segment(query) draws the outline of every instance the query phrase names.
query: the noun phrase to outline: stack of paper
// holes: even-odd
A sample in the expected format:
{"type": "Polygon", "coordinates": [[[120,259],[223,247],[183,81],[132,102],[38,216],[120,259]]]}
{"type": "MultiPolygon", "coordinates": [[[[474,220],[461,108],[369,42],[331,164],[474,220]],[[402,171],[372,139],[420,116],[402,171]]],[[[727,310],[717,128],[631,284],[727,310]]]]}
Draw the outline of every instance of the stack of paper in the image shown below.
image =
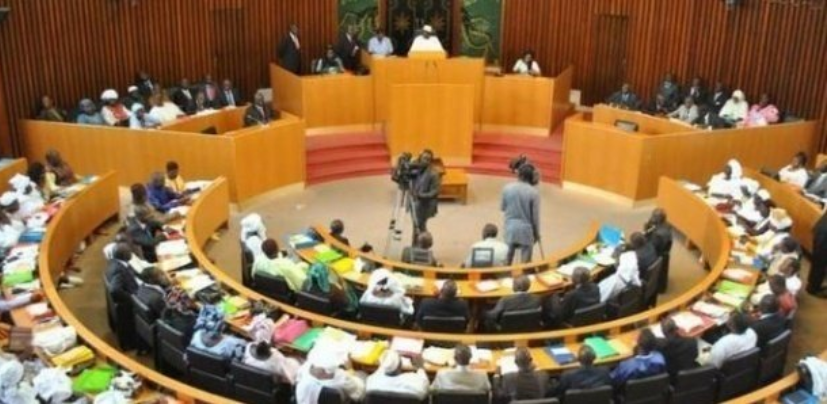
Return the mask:
{"type": "Polygon", "coordinates": [[[42,317],[51,315],[52,313],[47,303],[41,302],[42,303],[37,303],[29,305],[26,308],[27,313],[34,319],[40,318],[42,317]]]}
{"type": "Polygon", "coordinates": [[[188,265],[192,263],[189,247],[184,239],[177,239],[163,242],[157,246],[156,251],[158,258],[158,265],[163,271],[168,272],[188,265]]]}
{"type": "Polygon", "coordinates": [[[515,361],[515,356],[504,356],[499,359],[497,364],[500,370],[502,375],[505,375],[513,373],[518,373],[519,369],[515,361]]]}
{"type": "Polygon", "coordinates": [[[715,292],[712,296],[714,300],[726,305],[730,306],[734,308],[738,308],[742,306],[745,301],[745,299],[732,295],[720,292],[715,292]]]}
{"type": "Polygon", "coordinates": [[[410,356],[421,355],[423,350],[424,342],[422,339],[407,338],[399,337],[394,337],[391,342],[390,349],[402,355],[410,356]]]}
{"type": "Polygon", "coordinates": [[[295,249],[304,249],[314,247],[317,243],[313,238],[306,234],[298,234],[290,237],[289,240],[289,244],[295,249]]]}
{"type": "Polygon", "coordinates": [[[454,349],[450,349],[434,347],[429,347],[423,351],[422,358],[427,362],[433,365],[442,367],[447,366],[454,366],[454,349]]]}
{"type": "Polygon", "coordinates": [[[378,341],[357,341],[351,349],[350,355],[351,359],[360,364],[367,365],[373,365],[377,363],[381,355],[386,349],[386,343],[378,341]]]}
{"type": "Polygon", "coordinates": [[[619,355],[618,351],[613,347],[611,345],[606,339],[598,337],[594,337],[592,338],[588,338],[584,340],[584,344],[590,347],[595,353],[598,359],[604,359],[613,357],[619,355]]]}
{"type": "Polygon", "coordinates": [[[349,258],[342,258],[332,263],[330,266],[338,275],[343,275],[346,273],[353,271],[354,267],[354,260],[349,258]]]}
{"type": "Polygon", "coordinates": [[[493,353],[488,349],[479,349],[474,346],[470,346],[471,354],[472,355],[471,362],[472,365],[487,364],[491,363],[493,360],[493,353]]]}
{"type": "Polygon", "coordinates": [[[702,327],[704,322],[700,317],[696,315],[691,312],[686,311],[677,314],[672,317],[673,320],[681,331],[688,332],[692,332],[702,327]]]}
{"type": "Polygon", "coordinates": [[[549,288],[554,288],[562,286],[567,284],[568,280],[563,276],[558,273],[553,271],[549,271],[538,275],[537,277],[541,283],[549,288]]]}
{"type": "Polygon", "coordinates": [[[682,184],[685,189],[691,192],[698,192],[702,190],[702,187],[696,184],[688,182],[685,182],[682,184]]]}
{"type": "Polygon", "coordinates": [[[559,365],[567,365],[575,362],[576,358],[574,354],[564,346],[554,346],[548,348],[548,352],[552,359],[559,365]]]}
{"type": "Polygon", "coordinates": [[[738,268],[727,268],[723,273],[723,277],[727,279],[745,284],[749,284],[753,282],[753,278],[755,277],[755,274],[747,270],[738,268]]]}
{"type": "Polygon", "coordinates": [[[499,283],[493,280],[485,280],[476,283],[475,286],[476,290],[481,293],[486,293],[498,290],[500,287],[499,283]]]}
{"type": "Polygon", "coordinates": [[[693,307],[694,311],[699,313],[710,317],[716,319],[722,319],[730,313],[731,309],[721,306],[713,304],[703,301],[698,301],[693,307]]]}
{"type": "Polygon", "coordinates": [[[584,268],[590,271],[596,267],[596,264],[580,259],[578,259],[571,262],[561,266],[556,271],[561,274],[569,277],[573,275],[574,271],[579,268],[584,268]]]}

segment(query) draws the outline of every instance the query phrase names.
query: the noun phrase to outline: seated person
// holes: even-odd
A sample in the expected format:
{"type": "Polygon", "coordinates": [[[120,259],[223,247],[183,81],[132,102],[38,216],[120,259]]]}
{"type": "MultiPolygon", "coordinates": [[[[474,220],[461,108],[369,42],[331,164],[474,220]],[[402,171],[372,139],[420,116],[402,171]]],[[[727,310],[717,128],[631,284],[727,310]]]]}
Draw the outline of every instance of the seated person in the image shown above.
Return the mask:
{"type": "Polygon", "coordinates": [[[656,253],[663,255],[669,254],[673,243],[673,231],[667,220],[667,216],[664,210],[659,208],[654,210],[649,220],[644,227],[644,236],[655,249],[656,253]]]}
{"type": "Polygon", "coordinates": [[[47,181],[47,176],[46,167],[41,163],[36,161],[31,163],[30,164],[27,171],[27,175],[35,187],[36,190],[41,194],[44,201],[50,201],[53,197],[54,188],[51,187],[47,181]]]}
{"type": "Polygon", "coordinates": [[[185,116],[185,115],[180,108],[168,99],[167,92],[163,91],[162,92],[156,93],[149,98],[149,102],[151,106],[149,113],[149,115],[153,116],[163,124],[171,123],[175,121],[179,118],[185,116]]]}
{"type": "Polygon", "coordinates": [[[422,300],[419,307],[415,318],[416,324],[420,327],[425,317],[442,317],[446,318],[459,317],[463,317],[468,323],[469,319],[469,310],[467,302],[456,297],[458,292],[456,282],[452,280],[446,280],[443,285],[439,293],[438,298],[429,298],[422,300]]]}
{"type": "Polygon", "coordinates": [[[428,394],[430,382],[423,366],[422,358],[418,355],[410,358],[415,370],[414,372],[404,372],[401,365],[401,357],[396,351],[388,350],[384,352],[380,358],[379,368],[371,375],[367,378],[366,385],[366,393],[383,392],[406,396],[413,397],[420,401],[425,400],[428,394]]]}
{"type": "Polygon", "coordinates": [[[38,108],[36,112],[36,119],[49,122],[68,122],[68,116],[66,112],[55,105],[54,100],[49,96],[45,95],[41,97],[38,103],[38,108]]]}
{"type": "Polygon", "coordinates": [[[635,232],[630,237],[630,244],[636,255],[638,260],[638,266],[641,279],[645,281],[648,277],[648,270],[659,258],[658,254],[655,250],[653,244],[647,242],[646,238],[642,232],[635,232]]]}
{"type": "Polygon", "coordinates": [[[183,78],[180,82],[179,86],[174,93],[172,101],[184,112],[189,115],[192,115],[196,113],[196,103],[193,89],[188,78],[183,78]]]}
{"type": "Polygon", "coordinates": [[[692,79],[690,87],[685,91],[687,97],[693,98],[695,104],[701,107],[707,104],[710,97],[708,91],[703,85],[703,79],[699,77],[696,77],[692,79]]]}
{"type": "Polygon", "coordinates": [[[317,404],[322,390],[326,388],[340,392],[350,402],[360,402],[365,394],[365,384],[362,378],[341,368],[342,362],[334,352],[321,351],[314,348],[314,352],[309,353],[307,361],[300,369],[297,379],[295,394],[297,404],[317,404]]]}
{"type": "Polygon", "coordinates": [[[488,311],[485,315],[485,321],[487,325],[493,327],[498,326],[504,313],[512,311],[525,311],[538,309],[542,306],[539,298],[528,292],[531,286],[530,279],[526,276],[520,276],[513,279],[513,294],[501,298],[492,310],[488,311]]]}
{"type": "Polygon", "coordinates": [[[698,108],[700,114],[694,124],[698,127],[710,130],[719,129],[723,129],[728,127],[723,118],[720,117],[717,112],[712,109],[709,105],[703,105],[698,108]]]}
{"type": "Polygon", "coordinates": [[[150,181],[147,186],[148,201],[157,211],[164,214],[168,213],[172,209],[184,205],[186,200],[182,195],[173,191],[169,188],[165,186],[165,175],[160,172],[154,172],[151,177],[150,181]]]}
{"type": "Polygon", "coordinates": [[[770,253],[770,257],[765,258],[769,265],[766,269],[766,276],[770,276],[781,275],[786,263],[790,261],[797,261],[801,259],[802,255],[799,243],[794,238],[787,234],[780,242],[776,244],[774,250],[770,253]]]}
{"type": "Polygon", "coordinates": [[[290,384],[294,384],[301,365],[296,359],[288,357],[283,354],[278,350],[271,346],[269,342],[260,341],[247,344],[244,350],[242,360],[244,365],[272,373],[283,383],[290,384]]]}
{"type": "Polygon", "coordinates": [[[808,160],[806,153],[800,152],[794,156],[791,163],[779,171],[778,176],[780,181],[798,188],[804,188],[808,183],[810,179],[810,175],[806,167],[808,160]]]}
{"type": "MultiPolygon", "coordinates": [[[[9,299],[4,295],[0,295],[0,317],[4,317],[5,313],[27,306],[33,303],[37,303],[43,300],[43,294],[39,291],[36,292],[19,294],[9,299]]],[[[0,274],[0,282],[2,282],[2,274],[0,274]]]]}
{"type": "Polygon", "coordinates": [[[148,267],[139,274],[139,286],[136,295],[137,299],[147,307],[152,312],[154,319],[159,318],[166,308],[166,289],[171,285],[167,276],[161,269],[155,267],[148,267]]]}
{"type": "Polygon", "coordinates": [[[162,214],[148,202],[148,194],[146,186],[138,183],[131,186],[130,190],[131,194],[131,203],[128,213],[129,217],[141,214],[150,216],[150,220],[155,223],[154,227],[161,229],[163,225],[181,218],[181,215],[177,212],[171,212],[167,214],[162,214]]]}
{"type": "Polygon", "coordinates": [[[139,284],[137,279],[137,275],[129,264],[133,253],[129,246],[125,243],[117,243],[113,254],[113,258],[108,261],[105,273],[105,277],[110,288],[110,293],[114,300],[124,304],[131,303],[131,296],[136,294],[139,289],[139,284]]]}
{"type": "Polygon", "coordinates": [[[711,348],[706,363],[720,369],[726,361],[753,349],[756,348],[758,340],[756,332],[750,328],[746,317],[738,311],[734,311],[731,315],[727,323],[728,333],[717,341],[711,348]]]}
{"type": "Polygon", "coordinates": [[[608,369],[601,367],[595,367],[594,363],[597,357],[593,349],[586,345],[581,345],[578,355],[578,361],[581,368],[568,372],[560,377],[557,392],[558,397],[562,398],[567,391],[578,390],[588,390],[611,385],[610,373],[608,369]]]}
{"type": "Polygon", "coordinates": [[[779,307],[779,313],[784,317],[789,317],[797,309],[797,304],[795,296],[790,293],[787,287],[786,278],[779,275],[768,277],[768,285],[771,292],[777,299],[779,307]]]}
{"type": "Polygon", "coordinates": [[[751,107],[745,118],[743,126],[748,127],[766,126],[770,124],[775,124],[780,122],[780,114],[778,109],[770,101],[769,95],[763,93],[759,102],[751,107]]]}
{"type": "Polygon", "coordinates": [[[191,337],[197,320],[196,306],[187,293],[178,287],[172,287],[165,298],[166,302],[166,307],[161,316],[161,320],[179,332],[183,333],[187,337],[191,337]]]}
{"type": "Polygon", "coordinates": [[[699,354],[698,341],[694,338],[683,337],[675,321],[671,318],[667,318],[662,323],[661,327],[664,338],[659,341],[659,350],[664,357],[667,367],[667,371],[671,377],[677,376],[679,372],[697,368],[699,354]]]}
{"type": "Polygon", "coordinates": [[[240,241],[243,247],[252,255],[254,259],[258,256],[263,253],[262,246],[263,242],[267,240],[266,228],[260,215],[256,213],[252,213],[243,218],[240,223],[241,228],[240,241]]]}
{"type": "Polygon", "coordinates": [[[624,84],[619,91],[610,96],[607,100],[608,104],[619,108],[631,110],[637,110],[640,106],[640,100],[636,94],[632,90],[630,84],[624,84]]]}
{"type": "Polygon", "coordinates": [[[53,149],[47,151],[45,156],[47,172],[46,177],[47,183],[52,186],[63,187],[72,185],[79,181],[79,178],[74,174],[73,170],[68,163],[64,161],[60,153],[53,149]]]}
{"type": "Polygon", "coordinates": [[[229,78],[222,81],[219,99],[219,107],[224,108],[229,108],[246,105],[244,101],[243,101],[237,88],[234,87],[232,82],[229,78]]]}
{"type": "Polygon", "coordinates": [[[255,94],[253,104],[248,107],[244,115],[244,121],[243,123],[245,127],[249,127],[257,125],[265,125],[267,124],[276,118],[274,111],[269,105],[266,105],[264,96],[260,92],[255,94]]]}
{"type": "Polygon", "coordinates": [[[672,102],[667,101],[663,94],[657,94],[654,99],[651,103],[647,104],[644,110],[647,114],[659,116],[665,116],[675,111],[677,109],[672,102]]]}
{"type": "Polygon", "coordinates": [[[479,267],[479,268],[490,267],[498,267],[505,266],[508,255],[509,249],[508,245],[502,241],[498,239],[498,227],[494,224],[488,224],[483,228],[482,235],[482,240],[472,245],[470,252],[464,266],[468,268],[479,267]],[[475,256],[481,254],[485,254],[492,251],[492,262],[488,263],[475,256]],[[474,258],[476,259],[477,265],[474,265],[474,258]]]}
{"type": "Polygon", "coordinates": [[[405,247],[402,253],[401,261],[408,264],[412,264],[428,266],[437,266],[438,264],[432,252],[433,238],[431,234],[427,232],[419,233],[417,240],[417,246],[409,246],[405,247]]]}
{"type": "Polygon", "coordinates": [[[785,331],[787,326],[787,320],[780,312],[780,305],[777,297],[771,294],[767,294],[760,300],[757,312],[750,315],[749,320],[750,327],[757,334],[757,347],[762,348],[785,331]]]}
{"type": "Polygon", "coordinates": [[[308,270],[307,277],[302,287],[302,291],[320,298],[325,298],[329,299],[332,306],[338,313],[345,313],[350,314],[356,311],[358,301],[353,289],[349,286],[341,284],[342,279],[332,277],[330,270],[327,266],[321,263],[314,263],[308,270]]]}
{"type": "Polygon", "coordinates": [[[101,113],[97,111],[96,104],[90,99],[86,98],[79,101],[79,114],[76,120],[77,124],[88,125],[103,126],[107,125],[101,113]]]}
{"type": "Polygon", "coordinates": [[[695,123],[699,116],[699,108],[695,104],[693,98],[687,97],[682,105],[676,110],[670,113],[669,113],[668,117],[671,119],[683,122],[687,124],[691,125],[695,123]]]}
{"type": "Polygon", "coordinates": [[[710,111],[718,114],[725,105],[730,98],[730,96],[723,82],[717,82],[709,98],[709,103],[710,111]]]}
{"type": "Polygon", "coordinates": [[[350,242],[344,235],[345,228],[344,224],[342,220],[336,219],[331,222],[330,227],[330,236],[337,240],[346,246],[350,247],[350,242]]]}
{"type": "Polygon", "coordinates": [[[727,164],[722,173],[713,176],[707,186],[708,196],[732,199],[739,199],[741,195],[741,181],[743,177],[742,165],[737,160],[733,159],[727,164]]]}
{"type": "Polygon", "coordinates": [[[217,110],[213,104],[209,100],[203,90],[199,90],[195,96],[195,100],[194,113],[190,115],[198,116],[211,114],[217,112],[217,110]]]}
{"type": "Polygon", "coordinates": [[[681,101],[681,86],[677,83],[673,74],[669,72],[665,74],[664,79],[658,88],[657,93],[658,94],[664,97],[665,101],[669,102],[674,107],[678,105],[681,101]]]}
{"type": "Polygon", "coordinates": [[[611,372],[611,376],[613,385],[616,389],[624,386],[627,381],[646,378],[661,374],[667,372],[666,363],[664,357],[658,350],[657,340],[653,333],[648,329],[642,329],[638,338],[638,342],[634,350],[634,356],[630,359],[622,362],[611,372]]]}
{"type": "Polygon", "coordinates": [[[3,209],[0,209],[0,257],[4,257],[5,252],[18,244],[20,237],[25,230],[25,227],[21,221],[17,220],[13,220],[7,215],[3,209]]]}
{"type": "Polygon", "coordinates": [[[413,300],[406,296],[406,290],[388,269],[376,269],[371,275],[367,289],[360,299],[360,304],[366,304],[399,309],[402,315],[411,315],[414,313],[413,300]]]}
{"type": "Polygon", "coordinates": [[[455,349],[454,354],[455,368],[447,368],[438,371],[431,386],[431,391],[457,391],[479,393],[489,393],[491,389],[491,385],[486,372],[471,369],[472,352],[469,346],[463,345],[458,345],[455,349]]]}
{"type": "Polygon", "coordinates": [[[591,279],[591,275],[589,270],[585,268],[576,268],[572,275],[572,281],[573,289],[561,297],[555,294],[550,302],[550,308],[547,312],[550,326],[558,327],[570,321],[574,316],[577,310],[583,309],[600,303],[600,288],[591,279]]]}
{"type": "Polygon", "coordinates": [[[103,92],[101,96],[102,105],[101,114],[106,124],[110,126],[128,126],[132,114],[119,100],[118,91],[110,89],[103,92]]]}
{"type": "Polygon", "coordinates": [[[748,115],[749,107],[748,103],[745,98],[745,94],[740,90],[736,90],[732,95],[730,100],[727,101],[719,112],[719,116],[725,121],[725,123],[732,126],[740,124],[745,120],[748,115]]]}
{"type": "Polygon", "coordinates": [[[529,350],[523,346],[516,349],[514,360],[519,372],[506,373],[502,373],[500,367],[497,367],[497,371],[493,378],[493,401],[505,403],[514,401],[537,400],[553,396],[554,392],[551,386],[549,375],[545,372],[537,371],[529,350]]]}
{"type": "Polygon", "coordinates": [[[286,282],[288,286],[293,292],[297,292],[301,289],[307,278],[308,264],[301,262],[297,263],[281,254],[278,244],[274,239],[267,239],[261,245],[262,254],[256,255],[254,261],[252,268],[252,275],[261,274],[282,279],[286,282]]]}
{"type": "MultiPolygon", "coordinates": [[[[12,191],[7,191],[0,196],[0,207],[5,215],[8,216],[9,220],[14,223],[24,223],[28,216],[24,215],[21,209],[20,198],[16,192],[12,191]]],[[[23,232],[26,228],[21,227],[20,231],[23,232]]]]}
{"type": "Polygon", "coordinates": [[[134,244],[141,248],[144,259],[151,263],[157,263],[156,247],[162,242],[166,240],[166,236],[162,231],[160,223],[154,220],[152,216],[145,210],[138,210],[133,217],[128,218],[128,235],[134,244]]]}
{"type": "Polygon", "coordinates": [[[129,122],[129,129],[153,129],[158,128],[163,124],[159,119],[152,115],[147,113],[143,104],[135,104],[131,109],[131,114],[129,122]]]}
{"type": "Polygon", "coordinates": [[[20,214],[24,217],[29,217],[43,210],[45,203],[43,196],[38,189],[38,186],[34,184],[28,175],[19,174],[15,174],[9,182],[17,196],[20,204],[20,214]]]}
{"type": "Polygon", "coordinates": [[[166,165],[165,182],[164,186],[176,194],[186,194],[188,193],[185,182],[181,176],[179,164],[175,161],[169,161],[166,165]]]}
{"type": "Polygon", "coordinates": [[[642,285],[638,261],[638,257],[634,251],[630,250],[625,250],[618,257],[618,263],[616,269],[615,274],[600,282],[599,286],[601,294],[601,302],[607,302],[616,297],[623,291],[630,287],[639,287],[642,285]]]}
{"type": "Polygon", "coordinates": [[[538,64],[534,59],[533,51],[528,50],[524,54],[515,64],[513,69],[513,73],[517,74],[526,75],[537,77],[543,75],[538,64]]]}
{"type": "Polygon", "coordinates": [[[122,100],[123,105],[127,108],[133,108],[135,104],[141,104],[145,108],[145,99],[140,92],[138,86],[132,85],[127,88],[127,94],[122,100]]]}
{"type": "Polygon", "coordinates": [[[194,333],[189,347],[230,360],[242,349],[246,346],[246,341],[231,335],[222,334],[222,330],[217,330],[197,329],[194,333]]]}
{"type": "Polygon", "coordinates": [[[820,199],[825,201],[827,198],[827,167],[825,163],[811,176],[805,188],[804,193],[806,196],[814,199],[820,199]]]}
{"type": "Polygon", "coordinates": [[[433,27],[430,25],[424,25],[419,33],[412,42],[409,53],[418,52],[444,52],[445,50],[437,36],[435,35],[433,27]]]}
{"type": "Polygon", "coordinates": [[[386,36],[384,30],[378,27],[375,31],[375,35],[368,41],[368,53],[375,57],[387,57],[394,54],[394,49],[390,38],[386,36]]]}
{"type": "Polygon", "coordinates": [[[327,48],[325,56],[317,61],[315,71],[318,74],[335,74],[342,73],[345,71],[342,60],[337,56],[333,46],[329,45],[327,48]]]}

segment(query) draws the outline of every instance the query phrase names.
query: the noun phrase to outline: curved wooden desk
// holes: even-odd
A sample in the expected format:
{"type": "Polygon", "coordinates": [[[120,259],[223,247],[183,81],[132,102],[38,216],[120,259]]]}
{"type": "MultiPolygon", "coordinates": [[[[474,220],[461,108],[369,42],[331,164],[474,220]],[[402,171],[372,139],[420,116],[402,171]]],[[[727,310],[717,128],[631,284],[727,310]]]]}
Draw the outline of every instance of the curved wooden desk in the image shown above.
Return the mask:
{"type": "Polygon", "coordinates": [[[234,403],[234,401],[197,389],[163,375],[125,355],[100,338],[69,310],[57,289],[56,281],[82,241],[96,229],[119,213],[118,185],[115,173],[111,172],[102,176],[64,204],[57,214],[52,218],[41,246],[41,250],[38,262],[41,282],[45,295],[57,315],[67,324],[75,328],[79,336],[100,358],[110,361],[123,368],[138,375],[150,384],[166,390],[183,402],[198,402],[218,404],[234,403]]]}
{"type": "Polygon", "coordinates": [[[6,164],[0,168],[0,185],[6,186],[10,179],[17,174],[21,174],[25,175],[27,173],[28,165],[26,159],[19,159],[9,160],[8,164],[6,164]]]}
{"type": "MultiPolygon", "coordinates": [[[[801,381],[796,371],[781,380],[758,390],[727,402],[727,404],[755,404],[759,403],[774,404],[780,403],[779,399],[785,392],[795,387],[801,381]]],[[[827,352],[825,351],[818,357],[826,362],[827,359],[827,352]]]]}
{"type": "Polygon", "coordinates": [[[547,332],[490,335],[429,333],[402,329],[392,329],[361,324],[318,315],[271,299],[244,286],[213,263],[202,249],[215,231],[227,223],[229,215],[228,183],[222,177],[207,188],[189,210],[186,225],[186,237],[198,264],[218,281],[221,285],[250,299],[266,301],[284,312],[309,321],[316,326],[330,326],[357,333],[360,338],[383,337],[417,338],[435,342],[475,344],[491,344],[500,343],[532,347],[535,361],[541,369],[558,370],[567,368],[553,362],[544,348],[535,348],[546,342],[563,342],[576,349],[581,339],[593,335],[622,338],[626,341],[632,341],[637,333],[635,327],[659,322],[666,315],[685,309],[704,295],[721,276],[730,259],[731,243],[724,224],[718,215],[702,200],[671,180],[663,182],[659,204],[669,211],[673,208],[681,210],[670,217],[674,226],[693,223],[679,227],[704,253],[713,270],[702,278],[698,284],[679,297],[642,313],[626,318],[585,327],[547,332]],[[687,234],[699,229],[700,234],[687,234]]]}
{"type": "Polygon", "coordinates": [[[775,204],[786,211],[793,220],[792,234],[806,251],[812,252],[814,243],[814,228],[823,215],[823,208],[802,195],[799,189],[787,184],[779,182],[755,170],[745,169],[745,176],[758,181],[763,189],[769,191],[775,204]]]}

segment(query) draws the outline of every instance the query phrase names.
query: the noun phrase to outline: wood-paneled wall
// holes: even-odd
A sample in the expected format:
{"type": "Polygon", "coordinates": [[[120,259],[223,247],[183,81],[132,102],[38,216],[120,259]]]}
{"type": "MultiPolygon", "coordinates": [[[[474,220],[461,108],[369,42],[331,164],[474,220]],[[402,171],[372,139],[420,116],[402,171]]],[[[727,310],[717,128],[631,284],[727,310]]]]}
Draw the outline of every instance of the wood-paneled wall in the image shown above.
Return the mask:
{"type": "Polygon", "coordinates": [[[613,15],[627,17],[628,25],[625,58],[625,81],[631,82],[643,99],[651,98],[665,72],[672,71],[684,82],[696,76],[704,77],[711,85],[719,80],[745,91],[751,101],[757,101],[760,93],[768,92],[779,107],[801,116],[815,118],[820,116],[825,99],[826,71],[826,10],[824,1],[820,9],[776,3],[766,0],[745,0],[739,9],[728,11],[722,0],[505,0],[502,53],[506,70],[525,49],[534,48],[543,71],[552,76],[572,64],[576,68],[575,87],[583,91],[584,103],[592,105],[615,90],[607,90],[594,79],[595,43],[600,33],[596,29],[599,16],[613,15]]]}
{"type": "MultiPolygon", "coordinates": [[[[217,80],[228,77],[248,96],[258,88],[269,87],[269,63],[275,59],[276,48],[291,22],[299,23],[304,60],[310,60],[323,53],[326,45],[337,40],[337,0],[0,0],[0,6],[9,6],[12,10],[6,21],[0,25],[0,71],[7,111],[0,115],[0,122],[6,114],[12,131],[16,130],[18,120],[32,115],[38,95],[51,94],[63,107],[73,107],[82,96],[98,97],[104,88],[113,87],[123,93],[133,80],[136,70],[143,69],[164,84],[172,84],[185,75],[194,81],[211,72],[217,80]]],[[[0,130],[2,153],[19,152],[20,146],[0,130]]]]}

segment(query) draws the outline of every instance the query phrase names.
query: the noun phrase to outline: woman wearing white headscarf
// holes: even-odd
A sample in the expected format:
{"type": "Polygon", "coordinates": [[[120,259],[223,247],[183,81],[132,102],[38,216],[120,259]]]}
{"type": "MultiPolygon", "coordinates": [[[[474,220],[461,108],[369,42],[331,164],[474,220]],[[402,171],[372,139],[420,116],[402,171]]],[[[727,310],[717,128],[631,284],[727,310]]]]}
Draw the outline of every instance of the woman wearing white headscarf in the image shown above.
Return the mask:
{"type": "Polygon", "coordinates": [[[641,287],[641,281],[637,254],[632,250],[624,252],[620,255],[617,269],[614,275],[611,276],[600,283],[601,303],[605,303],[611,298],[613,298],[628,287],[641,287]]]}
{"type": "Polygon", "coordinates": [[[260,215],[256,214],[251,214],[241,219],[241,231],[240,238],[241,242],[254,257],[256,257],[262,254],[262,244],[267,238],[266,228],[260,215]]]}
{"type": "Polygon", "coordinates": [[[370,277],[369,283],[367,289],[362,296],[360,300],[360,304],[368,304],[399,309],[402,314],[411,316],[414,312],[413,300],[405,295],[406,291],[402,285],[389,270],[383,268],[374,271],[370,277]]]}
{"type": "Polygon", "coordinates": [[[741,190],[743,174],[742,166],[739,161],[732,159],[726,166],[723,172],[714,176],[708,184],[708,195],[713,196],[737,199],[741,198],[741,190]]]}
{"type": "Polygon", "coordinates": [[[749,110],[749,106],[744,93],[740,90],[736,90],[732,95],[730,100],[728,100],[720,111],[719,116],[725,120],[730,125],[736,125],[745,120],[748,115],[749,110]]]}
{"type": "Polygon", "coordinates": [[[28,217],[37,212],[42,210],[45,203],[43,197],[40,192],[32,182],[29,177],[21,174],[16,174],[9,182],[9,183],[17,194],[20,205],[21,216],[28,217]]]}
{"type": "Polygon", "coordinates": [[[409,372],[403,373],[401,367],[401,357],[397,352],[389,350],[384,352],[381,358],[379,367],[375,373],[368,377],[366,384],[366,392],[385,392],[414,397],[419,400],[424,400],[427,396],[430,383],[427,375],[422,366],[418,366],[416,372],[409,372]]]}
{"type": "Polygon", "coordinates": [[[357,402],[361,401],[365,394],[365,384],[361,378],[340,368],[342,362],[335,353],[313,349],[308,356],[307,362],[300,368],[296,385],[296,403],[301,404],[317,404],[322,390],[328,388],[339,392],[350,401],[357,402]]]}

